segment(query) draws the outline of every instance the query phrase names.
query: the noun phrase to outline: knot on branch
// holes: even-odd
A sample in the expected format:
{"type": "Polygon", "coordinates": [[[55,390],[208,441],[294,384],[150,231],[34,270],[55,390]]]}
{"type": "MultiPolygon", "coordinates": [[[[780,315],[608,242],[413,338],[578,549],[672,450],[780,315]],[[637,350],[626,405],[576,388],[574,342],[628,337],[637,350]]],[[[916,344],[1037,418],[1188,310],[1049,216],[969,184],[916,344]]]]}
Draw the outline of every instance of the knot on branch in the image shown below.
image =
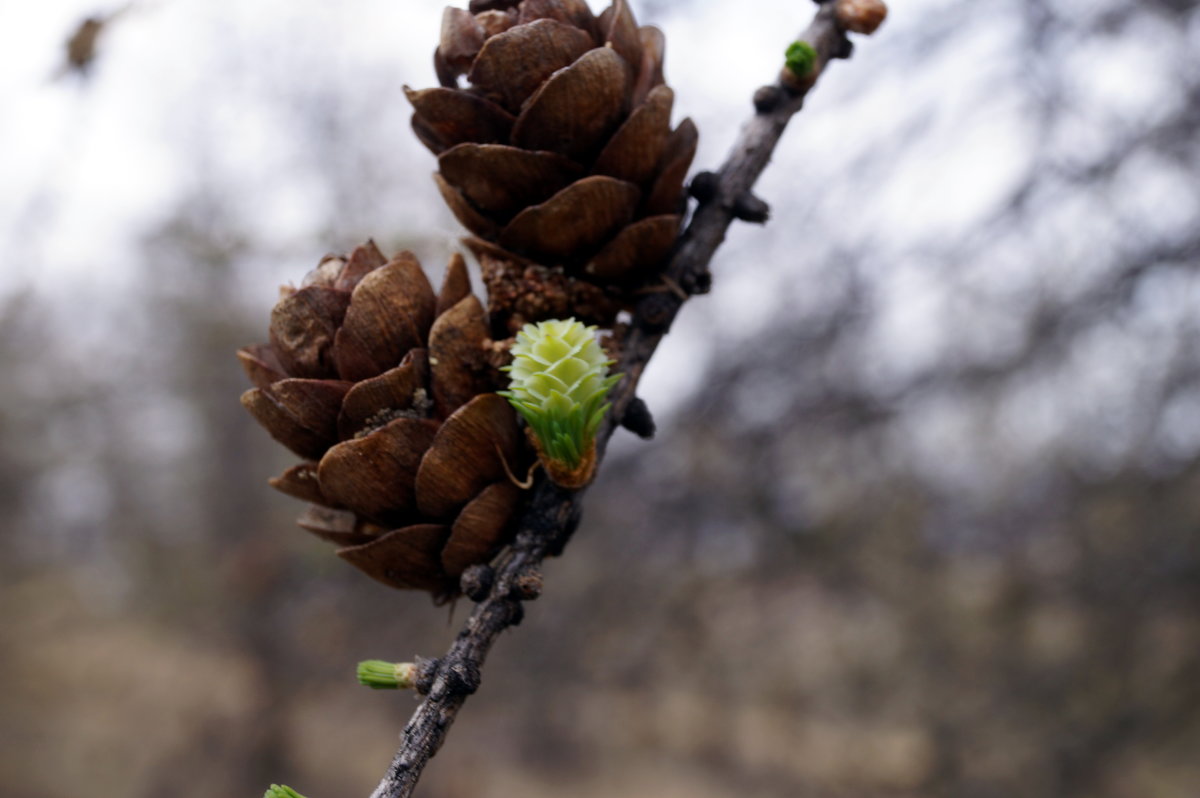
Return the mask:
{"type": "Polygon", "coordinates": [[[687,291],[689,295],[698,295],[710,293],[712,286],[712,274],[707,268],[687,273],[681,278],[680,284],[687,291]]]}
{"type": "Polygon", "coordinates": [[[682,302],[679,297],[667,292],[648,293],[639,303],[638,307],[637,318],[645,331],[654,334],[666,332],[669,328],[672,321],[682,302]]]}
{"type": "Polygon", "coordinates": [[[784,98],[783,90],[777,85],[764,85],[757,90],[753,97],[754,107],[759,114],[766,114],[776,109],[784,98]]]}
{"type": "Polygon", "coordinates": [[[430,658],[416,657],[416,673],[415,688],[420,695],[427,695],[431,692],[441,664],[441,660],[437,658],[430,658]]]}
{"type": "Polygon", "coordinates": [[[755,195],[748,191],[739,196],[734,202],[732,210],[735,217],[746,222],[764,224],[770,218],[770,208],[768,203],[755,195]]]}
{"type": "Polygon", "coordinates": [[[469,567],[462,573],[460,580],[460,586],[464,594],[471,600],[477,603],[486,599],[490,592],[495,579],[495,573],[493,568],[486,564],[477,564],[469,567]]]}
{"type": "Polygon", "coordinates": [[[477,691],[481,683],[481,673],[477,665],[469,661],[459,661],[453,663],[445,672],[444,677],[446,690],[449,695],[459,695],[464,696],[473,694],[477,691]]]}
{"type": "Polygon", "coordinates": [[[643,439],[648,440],[654,437],[656,430],[656,425],[649,409],[644,400],[635,396],[628,404],[620,420],[621,426],[643,439]]]}
{"type": "Polygon", "coordinates": [[[701,204],[712,202],[717,196],[719,189],[719,178],[716,173],[709,171],[702,171],[695,176],[689,184],[688,188],[689,194],[701,204]]]}

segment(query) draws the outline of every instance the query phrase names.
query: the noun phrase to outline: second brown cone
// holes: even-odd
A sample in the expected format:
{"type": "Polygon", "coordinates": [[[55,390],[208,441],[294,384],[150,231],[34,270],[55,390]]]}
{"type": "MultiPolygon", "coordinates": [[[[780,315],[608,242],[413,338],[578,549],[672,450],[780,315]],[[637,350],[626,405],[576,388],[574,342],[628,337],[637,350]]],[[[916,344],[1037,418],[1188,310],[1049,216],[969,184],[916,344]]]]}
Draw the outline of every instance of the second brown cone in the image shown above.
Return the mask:
{"type": "Polygon", "coordinates": [[[483,264],[493,322],[511,331],[525,323],[567,314],[607,326],[635,288],[654,280],[676,240],[685,207],[683,185],[697,145],[697,130],[688,118],[672,131],[670,123],[674,95],[663,79],[664,36],[656,27],[639,27],[626,0],[619,0],[595,17],[584,0],[472,0],[469,9],[447,8],[435,60],[442,87],[406,92],[414,108],[413,127],[424,144],[438,156],[437,184],[455,216],[479,239],[471,244],[483,264]],[[459,88],[460,75],[470,84],[459,88]]]}
{"type": "Polygon", "coordinates": [[[509,403],[494,393],[498,376],[488,359],[490,341],[484,308],[472,293],[462,258],[452,260],[440,292],[435,294],[417,259],[407,251],[387,260],[371,242],[346,257],[327,257],[298,289],[286,288],[271,314],[269,343],[243,348],[238,355],[254,387],[243,395],[242,403],[273,437],[304,460],[270,482],[278,490],[313,504],[299,522],[305,529],[341,546],[338,556],[392,587],[422,589],[442,598],[456,595],[459,574],[469,565],[487,560],[507,539],[521,494],[507,474],[530,456],[509,403]]]}

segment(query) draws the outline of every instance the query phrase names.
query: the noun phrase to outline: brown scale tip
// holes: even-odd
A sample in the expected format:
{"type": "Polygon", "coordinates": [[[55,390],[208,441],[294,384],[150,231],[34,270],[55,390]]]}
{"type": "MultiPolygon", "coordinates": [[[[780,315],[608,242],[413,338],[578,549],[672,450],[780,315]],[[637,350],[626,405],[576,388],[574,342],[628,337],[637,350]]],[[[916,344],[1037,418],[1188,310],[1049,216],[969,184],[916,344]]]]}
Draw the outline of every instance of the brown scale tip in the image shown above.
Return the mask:
{"type": "Polygon", "coordinates": [[[888,13],[888,8],[882,0],[837,0],[835,7],[835,13],[838,23],[846,30],[867,35],[873,34],[885,20],[888,13]]]}

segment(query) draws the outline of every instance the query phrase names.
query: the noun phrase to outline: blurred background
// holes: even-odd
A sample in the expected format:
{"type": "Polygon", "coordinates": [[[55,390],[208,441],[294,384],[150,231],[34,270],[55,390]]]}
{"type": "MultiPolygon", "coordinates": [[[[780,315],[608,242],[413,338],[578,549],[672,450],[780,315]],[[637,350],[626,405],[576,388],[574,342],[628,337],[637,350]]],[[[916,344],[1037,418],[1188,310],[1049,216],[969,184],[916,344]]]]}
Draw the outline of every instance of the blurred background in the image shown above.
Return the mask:
{"type": "MultiPolygon", "coordinates": [[[[547,593],[494,649],[483,683],[422,782],[425,797],[572,796],[895,798],[1194,798],[1200,791],[1200,6],[1188,0],[896,0],[888,24],[822,78],[758,188],[774,209],[768,227],[736,226],[718,257],[714,293],[689,304],[648,374],[644,393],[661,426],[651,444],[620,433],[565,557],[547,564],[547,593]]],[[[291,459],[237,404],[245,383],[233,350],[262,338],[278,284],[298,280],[322,256],[374,236],[386,251],[413,248],[436,277],[461,234],[429,180],[435,162],[410,133],[402,85],[429,86],[442,2],[148,0],[124,6],[56,0],[0,7],[0,375],[0,772],[9,798],[253,796],[278,781],[314,798],[368,794],[383,773],[415,699],[357,687],[355,661],[440,655],[467,614],[368,582],[291,523],[302,506],[265,486],[291,459]],[[73,65],[64,44],[88,16],[100,22],[76,40],[73,65]]],[[[667,77],[702,132],[696,168],[715,168],[813,6],[800,0],[639,0],[638,18],[668,32],[667,77]]]]}

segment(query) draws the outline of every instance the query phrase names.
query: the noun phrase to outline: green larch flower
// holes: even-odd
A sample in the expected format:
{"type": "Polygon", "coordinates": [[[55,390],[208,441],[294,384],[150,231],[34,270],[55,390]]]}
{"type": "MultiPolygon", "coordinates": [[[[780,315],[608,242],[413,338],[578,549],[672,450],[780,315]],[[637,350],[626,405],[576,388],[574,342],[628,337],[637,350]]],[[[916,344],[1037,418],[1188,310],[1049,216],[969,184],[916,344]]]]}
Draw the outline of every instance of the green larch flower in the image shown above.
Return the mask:
{"type": "Polygon", "coordinates": [[[596,329],[572,319],[552,320],[526,325],[517,335],[512,349],[513,363],[506,367],[511,379],[509,390],[500,392],[524,417],[535,438],[543,463],[554,480],[569,487],[579,487],[591,478],[590,470],[594,465],[596,433],[610,405],[605,401],[609,392],[622,375],[608,375],[608,368],[614,361],[607,359],[595,336],[596,329]],[[575,478],[557,478],[571,473],[577,474],[575,478]]]}

